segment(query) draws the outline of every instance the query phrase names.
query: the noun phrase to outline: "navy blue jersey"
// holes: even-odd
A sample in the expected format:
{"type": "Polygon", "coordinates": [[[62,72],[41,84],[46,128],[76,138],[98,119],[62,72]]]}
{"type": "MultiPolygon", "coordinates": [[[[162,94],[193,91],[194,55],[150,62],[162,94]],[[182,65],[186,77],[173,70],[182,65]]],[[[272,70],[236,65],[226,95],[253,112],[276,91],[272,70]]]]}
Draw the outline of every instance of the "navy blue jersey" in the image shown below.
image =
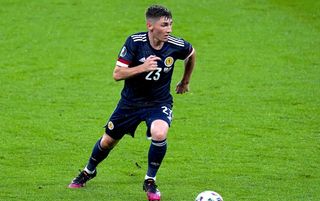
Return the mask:
{"type": "Polygon", "coordinates": [[[175,62],[177,59],[184,60],[193,53],[193,49],[190,43],[182,39],[171,36],[170,35],[168,41],[164,43],[163,47],[159,50],[152,48],[149,41],[147,32],[142,32],[140,33],[134,34],[128,37],[121,51],[120,51],[116,65],[120,67],[127,67],[131,68],[142,64],[151,54],[161,58],[161,61],[157,61],[158,69],[151,72],[145,72],[124,80],[124,87],[121,93],[121,98],[120,102],[127,105],[138,106],[143,106],[165,104],[172,104],[172,97],[170,93],[170,85],[175,62]]]}

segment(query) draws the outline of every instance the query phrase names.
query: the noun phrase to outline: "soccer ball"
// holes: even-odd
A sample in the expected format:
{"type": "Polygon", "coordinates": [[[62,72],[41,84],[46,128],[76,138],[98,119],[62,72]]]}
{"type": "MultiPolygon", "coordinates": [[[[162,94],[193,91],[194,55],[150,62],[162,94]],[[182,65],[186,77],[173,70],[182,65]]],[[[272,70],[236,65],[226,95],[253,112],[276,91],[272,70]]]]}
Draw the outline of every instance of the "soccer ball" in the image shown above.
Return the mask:
{"type": "Polygon", "coordinates": [[[205,191],[201,192],[196,198],[195,201],[223,201],[223,198],[217,193],[213,191],[205,191]]]}

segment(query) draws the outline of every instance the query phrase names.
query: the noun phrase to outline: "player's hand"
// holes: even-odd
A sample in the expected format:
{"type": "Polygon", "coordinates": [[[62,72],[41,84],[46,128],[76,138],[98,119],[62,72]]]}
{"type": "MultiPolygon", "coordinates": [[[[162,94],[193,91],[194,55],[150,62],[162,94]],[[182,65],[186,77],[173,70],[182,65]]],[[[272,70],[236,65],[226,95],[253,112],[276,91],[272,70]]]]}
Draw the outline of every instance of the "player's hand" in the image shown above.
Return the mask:
{"type": "Polygon", "coordinates": [[[150,55],[145,61],[143,65],[141,66],[143,66],[143,70],[146,72],[157,70],[158,65],[157,62],[158,61],[162,60],[161,59],[161,58],[154,55],[150,55]]]}
{"type": "Polygon", "coordinates": [[[189,91],[189,85],[188,83],[180,82],[176,85],[176,92],[177,94],[181,94],[185,93],[189,91]]]}

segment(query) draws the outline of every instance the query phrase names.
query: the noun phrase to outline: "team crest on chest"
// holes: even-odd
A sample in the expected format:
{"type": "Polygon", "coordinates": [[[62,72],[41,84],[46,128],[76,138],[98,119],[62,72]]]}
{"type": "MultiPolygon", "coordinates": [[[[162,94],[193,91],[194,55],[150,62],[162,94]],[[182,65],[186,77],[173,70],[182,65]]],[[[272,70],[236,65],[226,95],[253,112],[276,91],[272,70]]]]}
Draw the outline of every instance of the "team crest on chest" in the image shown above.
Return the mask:
{"type": "Polygon", "coordinates": [[[164,69],[165,74],[166,73],[170,71],[174,62],[174,61],[173,57],[167,57],[164,61],[164,63],[166,67],[164,69]]]}
{"type": "Polygon", "coordinates": [[[173,65],[174,61],[173,57],[167,57],[164,61],[165,66],[167,67],[171,67],[173,65]]]}

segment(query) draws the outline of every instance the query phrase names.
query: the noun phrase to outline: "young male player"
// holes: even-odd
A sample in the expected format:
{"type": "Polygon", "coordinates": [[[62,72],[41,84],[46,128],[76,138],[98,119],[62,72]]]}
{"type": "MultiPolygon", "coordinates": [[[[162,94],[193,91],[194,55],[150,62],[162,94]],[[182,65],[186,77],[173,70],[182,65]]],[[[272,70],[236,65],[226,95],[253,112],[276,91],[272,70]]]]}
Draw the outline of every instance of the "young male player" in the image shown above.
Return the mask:
{"type": "Polygon", "coordinates": [[[79,188],[85,186],[86,182],[96,176],[97,172],[96,168],[98,164],[106,158],[112,149],[125,134],[129,134],[133,136],[138,125],[144,120],[147,125],[147,136],[151,138],[151,143],[148,155],[148,168],[143,185],[143,189],[147,194],[148,200],[160,200],[160,193],[155,183],[157,172],[166,153],[167,147],[167,133],[172,120],[172,107],[173,101],[170,92],[170,85],[175,61],[179,59],[184,61],[184,65],[185,69],[181,80],[176,87],[176,93],[182,94],[188,91],[188,86],[195,63],[195,51],[191,44],[182,39],[171,36],[172,28],[172,16],[170,11],[165,7],[158,5],[153,5],[148,8],[146,12],[147,32],[142,32],[131,35],[127,39],[119,54],[114,71],[113,76],[116,81],[124,80],[124,86],[121,94],[121,98],[117,106],[105,127],[105,134],[98,140],[93,149],[87,165],[71,183],[69,188],[79,188]]]}

